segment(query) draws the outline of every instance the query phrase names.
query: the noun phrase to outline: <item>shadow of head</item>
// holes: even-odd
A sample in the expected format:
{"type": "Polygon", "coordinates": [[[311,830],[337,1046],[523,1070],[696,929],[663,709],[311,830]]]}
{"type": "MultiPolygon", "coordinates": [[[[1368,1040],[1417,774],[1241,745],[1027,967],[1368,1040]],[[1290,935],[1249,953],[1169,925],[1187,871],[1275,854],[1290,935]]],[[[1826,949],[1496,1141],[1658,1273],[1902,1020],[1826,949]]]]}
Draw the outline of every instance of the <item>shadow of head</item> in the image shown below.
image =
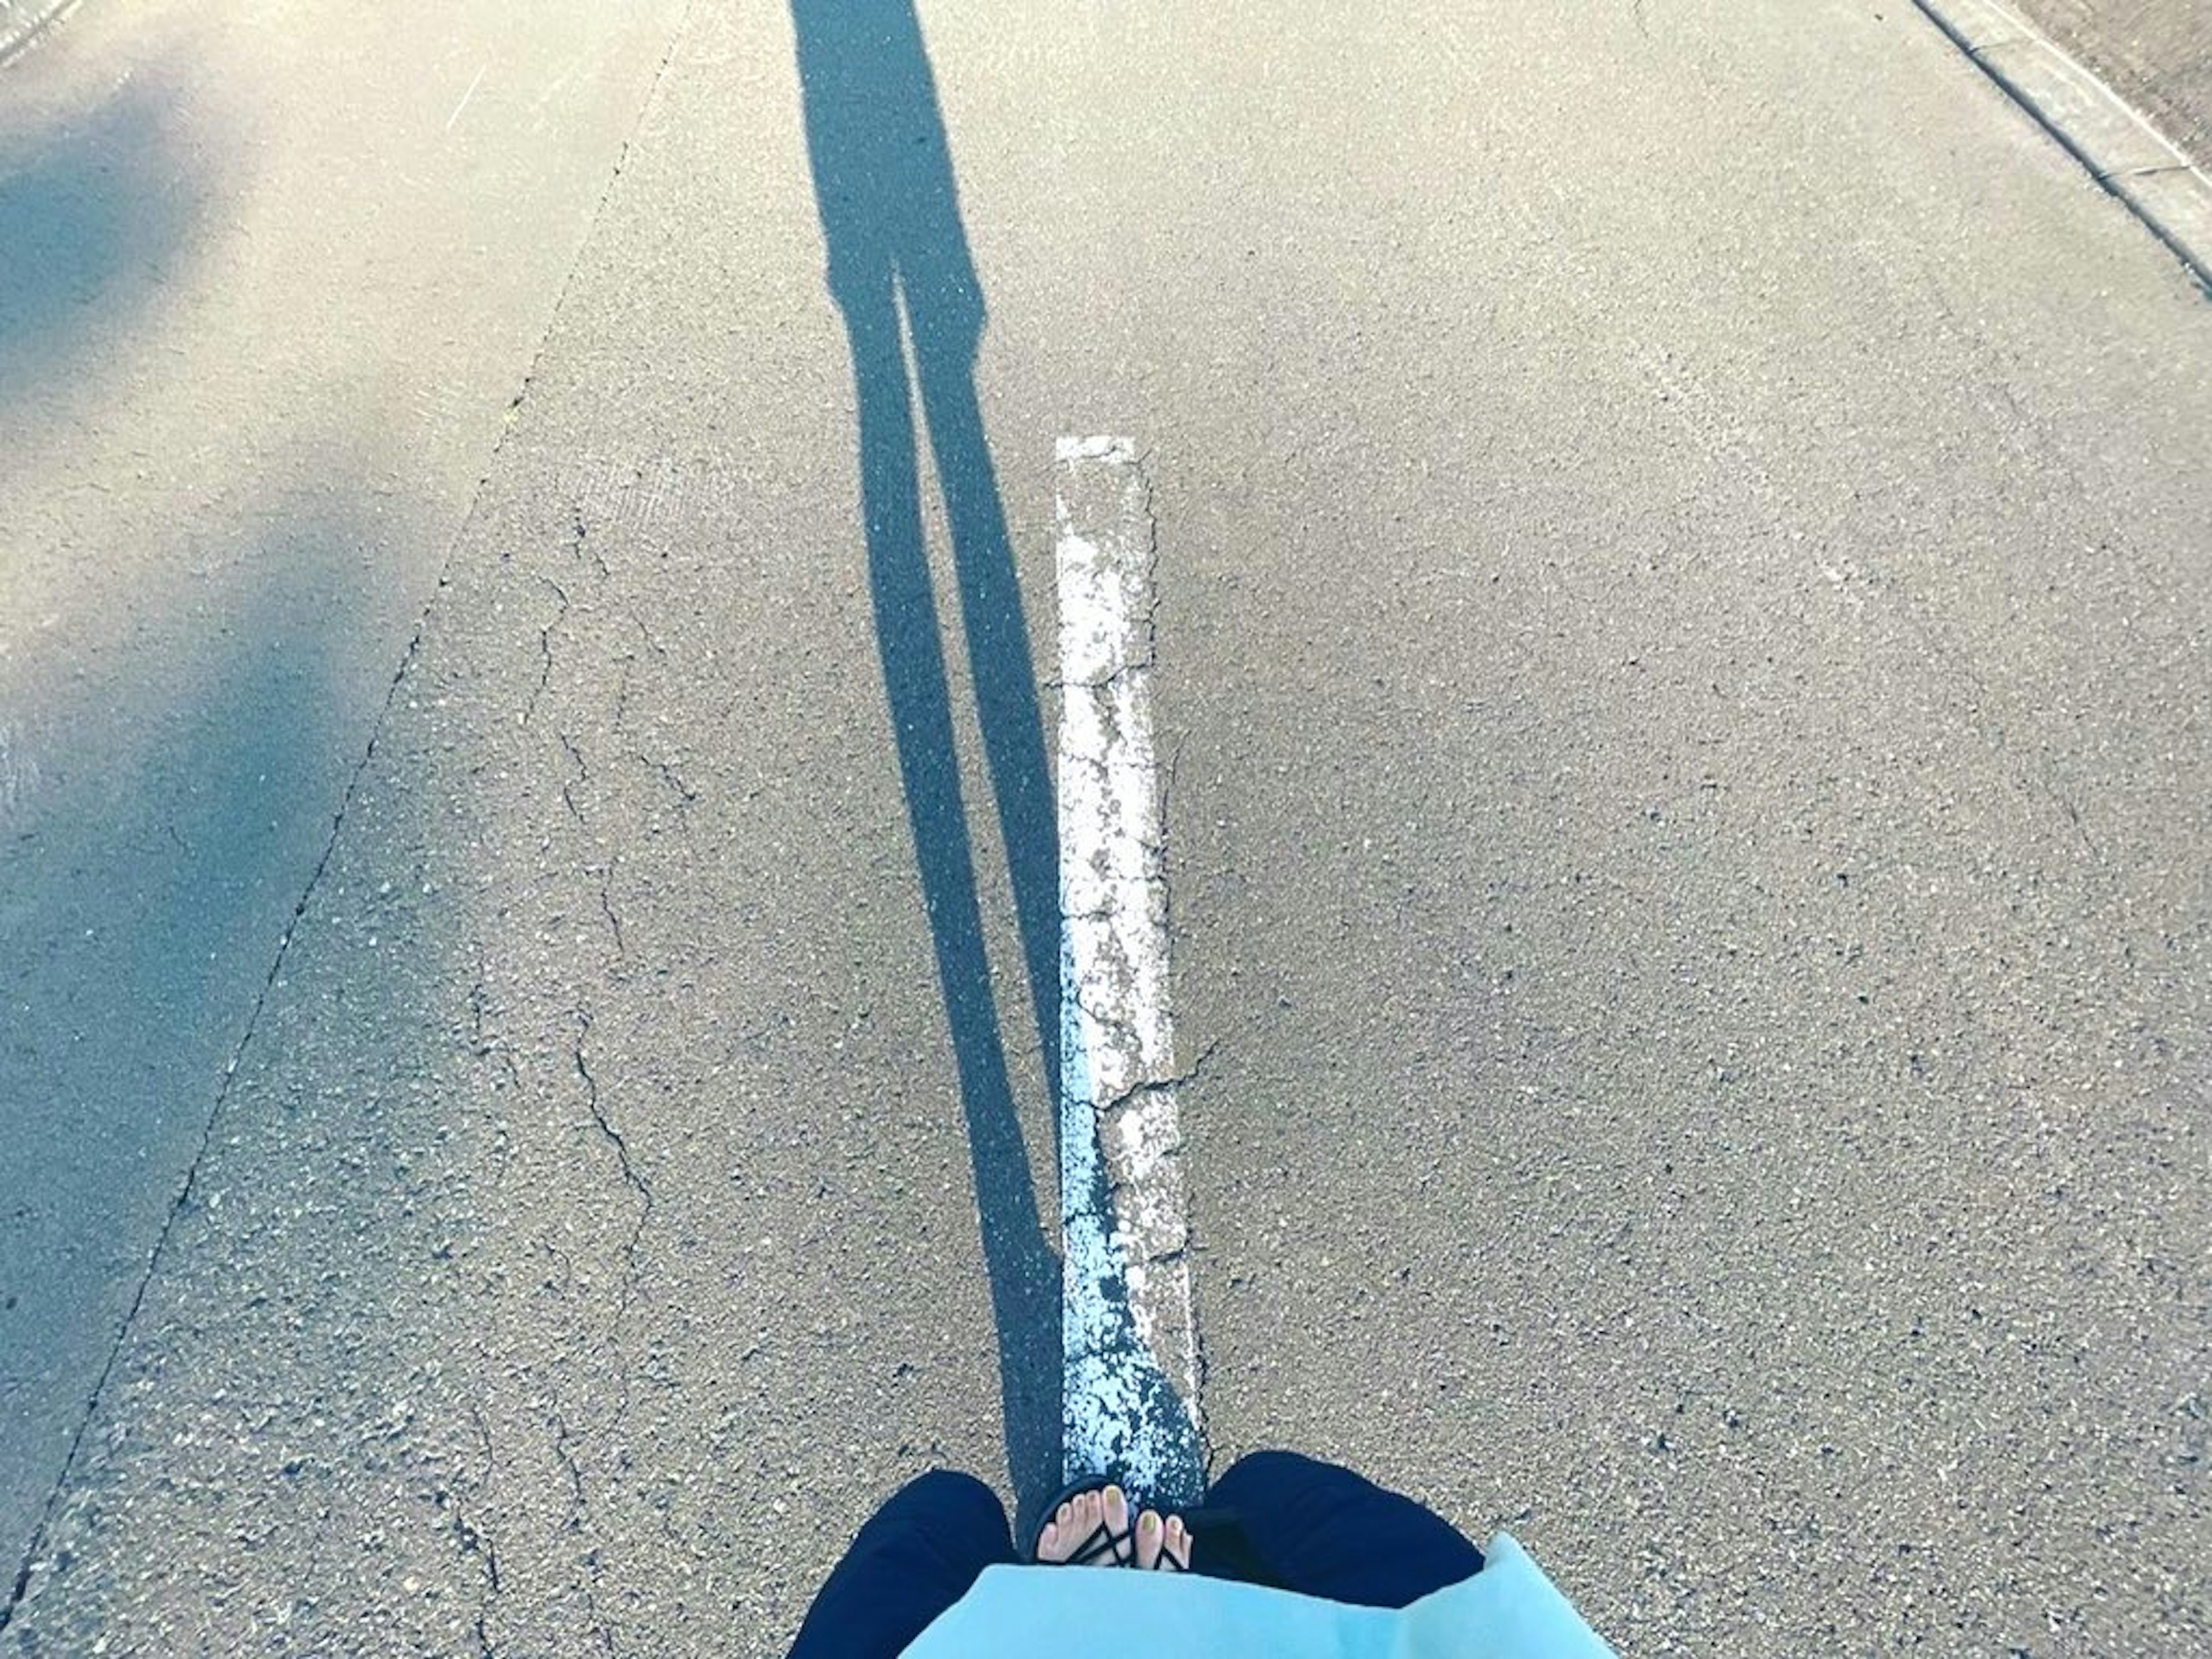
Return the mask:
{"type": "Polygon", "coordinates": [[[0,398],[12,396],[31,380],[100,350],[123,351],[118,331],[161,290],[187,251],[208,193],[200,149],[188,143],[175,92],[161,77],[138,76],[118,87],[96,106],[38,134],[0,135],[0,398]]]}
{"type": "Polygon", "coordinates": [[[828,255],[828,286],[848,314],[902,295],[916,339],[972,353],[984,324],[984,304],[962,222],[956,179],[932,69],[912,0],[791,0],[808,148],[828,255]]]}

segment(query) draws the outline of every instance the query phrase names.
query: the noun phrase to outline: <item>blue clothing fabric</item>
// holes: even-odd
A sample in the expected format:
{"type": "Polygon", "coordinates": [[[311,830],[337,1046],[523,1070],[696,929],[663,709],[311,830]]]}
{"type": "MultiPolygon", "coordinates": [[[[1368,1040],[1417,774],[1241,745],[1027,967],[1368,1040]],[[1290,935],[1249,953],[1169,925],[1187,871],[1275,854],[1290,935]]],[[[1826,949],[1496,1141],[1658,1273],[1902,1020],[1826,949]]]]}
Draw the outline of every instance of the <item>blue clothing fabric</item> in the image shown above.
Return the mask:
{"type": "Polygon", "coordinates": [[[1266,1655],[1270,1659],[1613,1659],[1611,1651],[1512,1537],[1501,1532],[1489,1544],[1481,1571],[1400,1609],[1349,1606],[1281,1590],[1193,1575],[999,1565],[985,1570],[968,1594],[927,1627],[907,1651],[907,1659],[1033,1659],[1047,1650],[1063,1659],[1142,1653],[1148,1659],[1219,1659],[1223,1655],[1266,1655]]]}
{"type": "MultiPolygon", "coordinates": [[[[1296,1592],[1331,1605],[1399,1609],[1480,1572],[1484,1559],[1474,1545],[1443,1517],[1345,1468],[1285,1449],[1260,1449],[1242,1455],[1211,1485],[1199,1522],[1194,1570],[1205,1577],[1296,1592]]],[[[890,1497],[864,1525],[818,1593],[792,1650],[790,1659],[901,1659],[923,1630],[969,1592],[986,1569],[1019,1560],[999,1497],[972,1474],[938,1468],[918,1476],[890,1497]]]]}

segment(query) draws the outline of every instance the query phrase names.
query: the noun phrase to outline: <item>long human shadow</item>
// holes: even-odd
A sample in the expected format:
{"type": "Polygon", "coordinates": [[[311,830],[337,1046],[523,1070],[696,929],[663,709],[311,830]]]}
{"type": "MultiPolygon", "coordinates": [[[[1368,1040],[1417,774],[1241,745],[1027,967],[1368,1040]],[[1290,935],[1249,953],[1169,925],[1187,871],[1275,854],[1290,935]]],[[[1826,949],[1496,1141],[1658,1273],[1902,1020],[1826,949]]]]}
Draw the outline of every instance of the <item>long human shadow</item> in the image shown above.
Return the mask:
{"type": "Polygon", "coordinates": [[[956,756],[945,650],[922,530],[915,405],[902,342],[910,344],[926,428],[949,520],[957,586],[981,732],[1008,864],[1046,1079],[1060,1076],[1060,931],[1057,836],[1035,677],[1012,552],[973,379],[986,308],[963,226],[945,131],[913,0],[791,0],[810,159],[828,255],[828,285],[848,331],[857,392],[861,487],[877,643],[961,1091],[996,1326],[1010,1478],[1024,1504],[1059,1483],[1062,1366],[1059,1264],[1046,1243],[1008,1073],[978,906],[976,864],[956,756]]]}

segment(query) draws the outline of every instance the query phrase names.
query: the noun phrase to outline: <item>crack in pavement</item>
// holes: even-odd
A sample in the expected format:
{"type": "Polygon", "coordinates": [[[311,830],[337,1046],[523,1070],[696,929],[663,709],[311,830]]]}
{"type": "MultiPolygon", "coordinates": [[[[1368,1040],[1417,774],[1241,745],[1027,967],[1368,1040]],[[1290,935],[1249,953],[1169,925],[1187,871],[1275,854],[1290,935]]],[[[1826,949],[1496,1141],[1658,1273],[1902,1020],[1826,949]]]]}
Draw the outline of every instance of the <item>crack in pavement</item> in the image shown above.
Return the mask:
{"type": "Polygon", "coordinates": [[[1220,1047],[1219,1038],[1210,1041],[1188,1067],[1170,1076],[1138,1081],[1106,1101],[1098,1103],[1095,1109],[1102,1121],[1116,1116],[1147,1096],[1168,1092],[1195,1082],[1220,1047]]]}
{"type": "Polygon", "coordinates": [[[565,731],[557,734],[561,745],[574,770],[574,776],[563,781],[561,787],[561,794],[568,812],[580,828],[586,827],[584,816],[573,793],[573,785],[589,780],[588,766],[580,749],[565,731]]]}
{"type": "Polygon", "coordinates": [[[678,811],[694,804],[700,799],[699,791],[691,785],[672,763],[640,751],[637,758],[641,763],[655,769],[662,782],[678,796],[678,811]]]}
{"type": "Polygon", "coordinates": [[[571,599],[561,584],[541,573],[536,573],[538,580],[551,589],[559,600],[559,610],[549,622],[540,625],[538,635],[541,659],[539,677],[526,706],[521,723],[526,727],[530,725],[540,700],[549,684],[553,667],[552,632],[567,619],[571,609],[571,599]]]}
{"type": "Polygon", "coordinates": [[[573,556],[580,561],[587,558],[595,569],[603,585],[609,578],[611,574],[605,556],[589,545],[589,532],[581,505],[578,503],[572,509],[573,538],[570,550],[573,556]]]}
{"type": "MultiPolygon", "coordinates": [[[[489,1534],[468,1521],[457,1498],[454,1503],[453,1524],[456,1535],[465,1553],[480,1556],[487,1588],[473,1625],[481,1659],[492,1659],[494,1650],[488,1629],[492,1603],[501,1594],[502,1588],[496,1545],[489,1534]]],[[[471,1401],[468,1409],[483,1451],[483,1466],[478,1478],[479,1487],[488,1488],[497,1466],[489,1425],[480,1407],[471,1401]]]]}
{"type": "MultiPolygon", "coordinates": [[[[488,1534],[471,1522],[458,1494],[443,1486],[434,1488],[427,1499],[446,1516],[447,1530],[452,1534],[460,1553],[476,1558],[487,1589],[473,1624],[480,1659],[489,1659],[493,1651],[488,1628],[490,1603],[501,1592],[501,1583],[496,1544],[488,1534]]],[[[480,1433],[484,1432],[481,1413],[474,1413],[480,1433]]]]}
{"type": "Polygon", "coordinates": [[[654,1206],[653,1189],[634,1164],[625,1138],[607,1113],[596,1079],[589,1067],[586,1051],[592,1019],[588,1008],[577,1009],[578,1032],[573,1051],[574,1069],[584,1085],[587,1109],[601,1134],[612,1148],[623,1180],[639,1197],[638,1212],[624,1247],[625,1277],[615,1317],[617,1326],[627,1312],[640,1282],[639,1255],[642,1236],[654,1206]]]}
{"type": "Polygon", "coordinates": [[[605,864],[598,868],[600,878],[598,896],[602,913],[611,931],[617,958],[626,962],[629,957],[623,924],[611,902],[611,890],[617,859],[611,856],[605,864]]]}
{"type": "Polygon", "coordinates": [[[637,629],[647,647],[658,659],[665,662],[669,657],[668,647],[655,636],[645,621],[642,614],[635,605],[626,607],[629,619],[637,629]]]}
{"type": "MultiPolygon", "coordinates": [[[[570,1492],[570,1504],[562,1529],[580,1538],[586,1534],[585,1517],[589,1503],[576,1448],[581,1442],[569,1425],[567,1416],[556,1396],[550,1401],[550,1419],[554,1430],[554,1454],[568,1477],[570,1492]]],[[[587,1546],[580,1558],[585,1569],[583,1589],[592,1631],[606,1654],[616,1653],[612,1636],[602,1616],[599,1601],[599,1565],[597,1547],[587,1546]]]]}
{"type": "MultiPolygon", "coordinates": [[[[477,1059],[495,1060],[503,1071],[508,1088],[519,1097],[525,1090],[520,1068],[511,1043],[487,1029],[489,999],[489,983],[483,962],[477,961],[468,996],[470,1016],[469,1050],[477,1059]]],[[[512,1154],[508,1121],[503,1115],[495,1110],[483,1113],[491,1127],[496,1159],[495,1187],[504,1185],[512,1154]]]]}

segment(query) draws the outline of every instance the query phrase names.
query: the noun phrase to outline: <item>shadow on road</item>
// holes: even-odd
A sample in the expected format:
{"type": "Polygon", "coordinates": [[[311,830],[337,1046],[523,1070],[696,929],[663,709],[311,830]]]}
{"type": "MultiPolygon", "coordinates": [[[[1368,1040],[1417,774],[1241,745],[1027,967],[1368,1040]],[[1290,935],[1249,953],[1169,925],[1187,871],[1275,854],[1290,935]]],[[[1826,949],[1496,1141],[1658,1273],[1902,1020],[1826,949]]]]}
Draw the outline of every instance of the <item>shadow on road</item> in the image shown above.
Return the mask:
{"type": "Polygon", "coordinates": [[[911,345],[922,414],[947,510],[970,674],[1010,872],[1047,1079],[1059,1077],[1059,931],[1057,840],[1036,684],[1012,554],[972,376],[986,313],[959,213],[957,187],[928,60],[911,0],[792,0],[809,152],[828,254],[828,283],[848,330],[857,390],[860,469],[876,637],[961,1088],[998,1335],[1010,1475],[1025,1503],[1059,1484],[1061,1362],[1058,1264],[1045,1243],[1008,1074],[979,911],[975,860],[960,787],[943,641],[921,526],[915,406],[901,336],[911,345]]]}
{"type": "MultiPolygon", "coordinates": [[[[70,1560],[43,1547],[64,1497],[121,1443],[109,1441],[127,1391],[130,1322],[174,1231],[201,1226],[195,1173],[276,957],[328,840],[361,732],[341,718],[332,628],[361,607],[349,584],[371,531],[341,511],[305,512],[272,497],[253,544],[195,593],[177,595],[170,628],[134,641],[124,660],[98,651],[45,683],[0,675],[0,705],[30,708],[0,793],[0,986],[9,1012],[0,1065],[0,1558],[18,1574],[0,1616],[9,1626],[36,1563],[51,1577],[70,1560]]],[[[272,1270],[255,1261],[239,1269],[248,1279],[272,1270]]],[[[379,1001],[363,981],[356,1006],[379,1001]]]]}
{"type": "Polygon", "coordinates": [[[160,74],[149,74],[112,92],[102,102],[52,134],[0,135],[0,398],[13,397],[28,380],[77,350],[125,332],[119,324],[155,297],[189,249],[205,203],[208,155],[185,144],[176,96],[160,74]]]}

